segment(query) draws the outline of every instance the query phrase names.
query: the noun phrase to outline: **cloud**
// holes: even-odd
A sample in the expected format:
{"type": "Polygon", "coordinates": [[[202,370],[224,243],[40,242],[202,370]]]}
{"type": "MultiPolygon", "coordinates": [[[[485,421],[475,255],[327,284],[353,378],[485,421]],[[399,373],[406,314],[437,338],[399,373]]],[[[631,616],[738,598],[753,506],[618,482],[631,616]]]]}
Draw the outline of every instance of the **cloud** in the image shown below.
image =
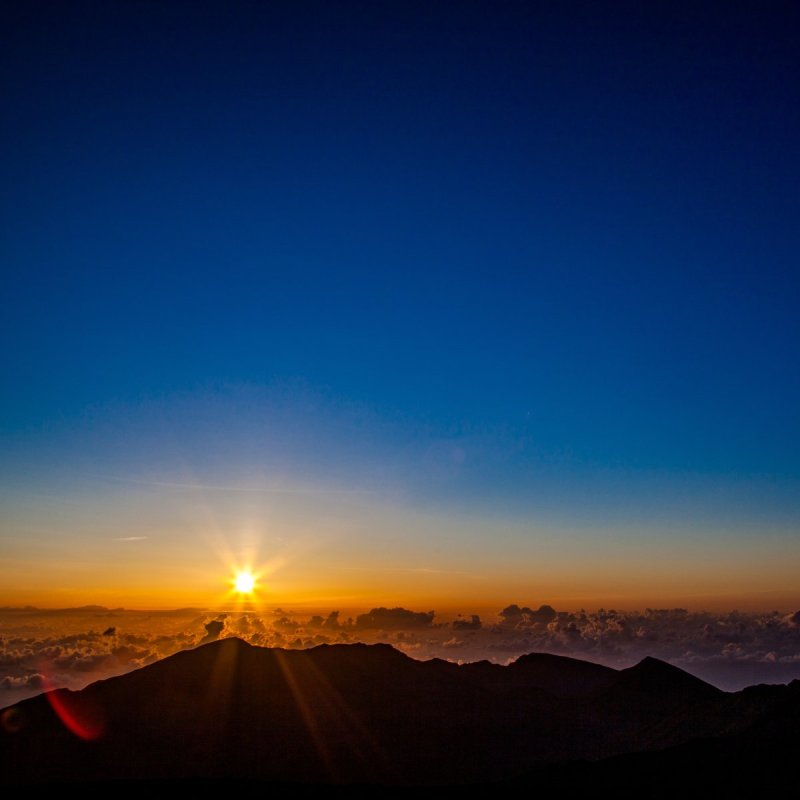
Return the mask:
{"type": "Polygon", "coordinates": [[[176,625],[184,626],[189,616],[186,612],[176,617],[173,613],[114,612],[106,610],[100,613],[95,609],[79,609],[69,613],[31,609],[27,611],[0,611],[3,634],[0,638],[0,680],[3,690],[2,705],[11,704],[40,691],[44,685],[32,675],[42,675],[48,686],[77,689],[95,680],[126,672],[153,662],[159,658],[198,643],[199,633],[173,630],[176,625]],[[104,626],[110,617],[114,617],[115,625],[105,627],[102,634],[90,627],[100,619],[104,626]],[[77,625],[86,625],[83,631],[64,632],[64,628],[77,625]]]}
{"type": "Polygon", "coordinates": [[[225,617],[221,617],[210,621],[204,625],[207,634],[200,640],[200,644],[214,641],[219,638],[225,628],[225,617]]]}
{"type": "Polygon", "coordinates": [[[452,622],[452,628],[455,630],[478,630],[483,626],[479,615],[472,614],[469,620],[460,618],[460,616],[452,622]]]}
{"type": "Polygon", "coordinates": [[[6,676],[0,679],[0,690],[27,689],[40,690],[44,688],[46,680],[44,676],[38,673],[34,673],[21,677],[6,676]]]}
{"type": "Polygon", "coordinates": [[[521,607],[516,604],[511,604],[499,612],[500,617],[507,623],[517,625],[530,625],[541,624],[545,625],[553,621],[557,617],[557,613],[553,607],[549,605],[542,605],[535,611],[527,607],[521,607]]]}
{"type": "Polygon", "coordinates": [[[356,627],[363,629],[382,629],[387,630],[424,628],[431,626],[435,612],[415,612],[399,607],[391,609],[378,607],[365,614],[358,615],[356,619],[356,627]]]}
{"type": "MultiPolygon", "coordinates": [[[[184,482],[149,480],[121,476],[90,474],[86,477],[91,477],[103,480],[129,484],[179,490],[225,492],[255,494],[299,495],[353,495],[372,494],[371,490],[363,489],[349,489],[325,487],[249,486],[224,485],[192,482],[184,482]]],[[[122,537],[121,541],[128,541],[147,538],[148,537],[122,537]]]]}
{"type": "Polygon", "coordinates": [[[282,632],[293,632],[301,627],[299,623],[291,619],[287,616],[282,616],[282,617],[273,622],[273,627],[282,632]]]}
{"type": "Polygon", "coordinates": [[[666,660],[727,690],[761,682],[784,682],[800,677],[800,613],[717,614],[676,609],[560,611],[546,604],[535,608],[512,602],[493,615],[462,614],[440,620],[433,611],[378,607],[356,617],[344,619],[337,610],[299,615],[288,610],[198,615],[194,610],[167,613],[82,610],[74,613],[0,611],[0,705],[9,705],[42,690],[42,684],[78,689],[92,681],[129,671],[198,644],[235,636],[259,646],[296,649],[347,642],[388,643],[419,659],[457,657],[458,662],[487,659],[502,664],[530,652],[548,652],[592,660],[617,668],[629,667],[648,654],[666,660]]]}
{"type": "Polygon", "coordinates": [[[339,611],[332,611],[325,620],[323,624],[323,627],[330,630],[338,630],[341,626],[339,620],[339,611]]]}

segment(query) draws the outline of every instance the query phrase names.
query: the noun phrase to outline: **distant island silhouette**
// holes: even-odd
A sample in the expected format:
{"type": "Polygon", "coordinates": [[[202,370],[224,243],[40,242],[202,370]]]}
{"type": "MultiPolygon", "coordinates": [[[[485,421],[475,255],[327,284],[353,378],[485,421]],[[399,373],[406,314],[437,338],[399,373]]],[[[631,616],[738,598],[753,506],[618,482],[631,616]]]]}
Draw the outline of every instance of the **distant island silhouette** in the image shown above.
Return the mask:
{"type": "Polygon", "coordinates": [[[386,644],[323,645],[304,651],[260,648],[231,637],[185,651],[125,675],[96,682],[77,693],[59,688],[0,711],[0,781],[6,786],[66,783],[102,787],[109,781],[181,781],[204,780],[341,785],[451,786],[502,782],[511,786],[601,786],[624,779],[658,787],[746,785],[748,781],[778,780],[792,768],[799,743],[800,681],[727,693],[653,657],[623,671],[562,656],[532,653],[504,667],[485,661],[460,665],[442,660],[417,661],[386,644]]]}

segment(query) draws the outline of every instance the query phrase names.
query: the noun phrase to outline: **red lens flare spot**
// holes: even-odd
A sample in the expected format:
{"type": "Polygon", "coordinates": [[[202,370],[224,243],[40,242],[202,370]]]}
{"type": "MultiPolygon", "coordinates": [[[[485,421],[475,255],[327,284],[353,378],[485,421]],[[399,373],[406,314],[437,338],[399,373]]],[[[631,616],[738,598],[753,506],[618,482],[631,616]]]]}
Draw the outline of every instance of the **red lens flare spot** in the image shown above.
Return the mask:
{"type": "Polygon", "coordinates": [[[88,701],[88,699],[78,694],[74,694],[64,689],[46,692],[46,696],[55,713],[67,729],[79,738],[85,741],[97,740],[104,732],[103,718],[99,708],[88,701]]]}
{"type": "Polygon", "coordinates": [[[21,711],[15,707],[11,707],[4,710],[0,715],[0,727],[8,733],[18,733],[24,726],[24,718],[21,711]]]}

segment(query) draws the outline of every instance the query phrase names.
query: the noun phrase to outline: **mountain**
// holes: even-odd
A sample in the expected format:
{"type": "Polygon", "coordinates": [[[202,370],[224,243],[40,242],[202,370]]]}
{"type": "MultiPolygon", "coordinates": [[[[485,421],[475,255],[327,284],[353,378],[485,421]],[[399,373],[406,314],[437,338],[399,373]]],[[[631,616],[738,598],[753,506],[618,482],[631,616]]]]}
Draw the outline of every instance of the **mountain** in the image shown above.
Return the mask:
{"type": "Polygon", "coordinates": [[[653,657],[646,657],[634,666],[620,671],[613,683],[615,690],[624,694],[636,695],[642,700],[646,697],[655,697],[660,698],[669,697],[671,701],[679,697],[685,703],[696,703],[719,698],[723,693],[719,689],[676,667],[653,657]]]}
{"type": "Polygon", "coordinates": [[[752,687],[726,697],[718,707],[708,730],[717,728],[717,735],[704,735],[669,748],[632,752],[593,762],[587,761],[545,765],[508,781],[506,788],[516,791],[591,792],[595,794],[607,792],[633,797],[733,797],[792,796],[797,792],[797,763],[800,753],[800,681],[796,680],[789,685],[752,687]]]}
{"type": "Polygon", "coordinates": [[[613,685],[617,672],[610,668],[590,662],[556,655],[540,653],[531,653],[520,657],[508,667],[506,681],[511,680],[523,685],[546,690],[559,695],[570,696],[587,696],[613,685]]]}
{"type": "Polygon", "coordinates": [[[97,682],[78,692],[59,690],[27,700],[3,712],[0,733],[0,782],[7,784],[149,780],[205,780],[337,784],[449,785],[503,781],[544,781],[558,773],[560,763],[584,761],[570,775],[595,768],[593,761],[685,746],[710,739],[726,741],[753,735],[757,744],[779,738],[800,709],[800,692],[781,687],[760,687],[730,696],[667,664],[651,659],[622,671],[563,657],[531,653],[506,667],[485,663],[458,665],[440,660],[416,661],[387,645],[323,645],[306,651],[253,647],[237,639],[226,639],[180,653],[126,675],[97,682]]]}

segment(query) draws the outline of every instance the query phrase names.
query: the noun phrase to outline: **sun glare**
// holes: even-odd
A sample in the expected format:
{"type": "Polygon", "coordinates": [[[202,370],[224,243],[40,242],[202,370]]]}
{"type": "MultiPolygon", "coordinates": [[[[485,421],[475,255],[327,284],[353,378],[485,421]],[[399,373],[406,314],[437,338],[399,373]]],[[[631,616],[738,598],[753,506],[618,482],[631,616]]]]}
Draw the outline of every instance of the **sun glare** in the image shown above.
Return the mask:
{"type": "Polygon", "coordinates": [[[249,571],[241,571],[235,576],[234,585],[236,592],[243,594],[250,594],[254,591],[256,579],[249,571]]]}

